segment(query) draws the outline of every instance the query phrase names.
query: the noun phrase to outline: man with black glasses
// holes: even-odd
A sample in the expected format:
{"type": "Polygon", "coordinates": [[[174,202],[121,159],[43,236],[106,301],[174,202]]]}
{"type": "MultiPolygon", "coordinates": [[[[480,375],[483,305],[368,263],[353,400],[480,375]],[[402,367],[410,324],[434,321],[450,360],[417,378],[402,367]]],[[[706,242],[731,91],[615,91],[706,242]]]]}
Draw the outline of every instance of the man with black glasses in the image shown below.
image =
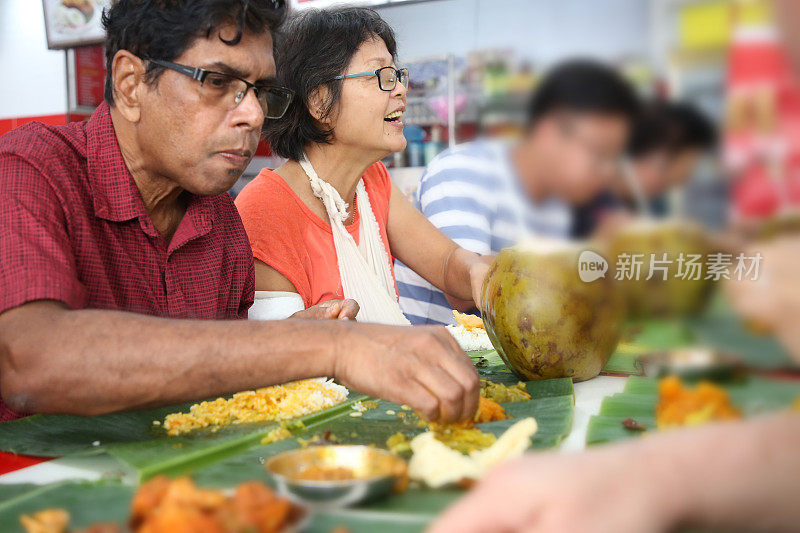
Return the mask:
{"type": "Polygon", "coordinates": [[[105,14],[107,70],[105,101],[85,123],[54,127],[32,122],[0,138],[0,374],[0,420],[10,420],[28,412],[94,414],[182,402],[309,377],[330,376],[364,393],[411,405],[430,418],[450,421],[470,417],[477,406],[478,377],[470,361],[444,329],[409,329],[335,321],[248,322],[231,320],[245,317],[254,295],[252,251],[231,198],[226,194],[253,156],[264,120],[280,119],[293,94],[276,83],[271,37],[285,18],[284,0],[196,0],[192,2],[117,0],[105,14]],[[424,376],[428,394],[411,396],[407,384],[424,376]]]}

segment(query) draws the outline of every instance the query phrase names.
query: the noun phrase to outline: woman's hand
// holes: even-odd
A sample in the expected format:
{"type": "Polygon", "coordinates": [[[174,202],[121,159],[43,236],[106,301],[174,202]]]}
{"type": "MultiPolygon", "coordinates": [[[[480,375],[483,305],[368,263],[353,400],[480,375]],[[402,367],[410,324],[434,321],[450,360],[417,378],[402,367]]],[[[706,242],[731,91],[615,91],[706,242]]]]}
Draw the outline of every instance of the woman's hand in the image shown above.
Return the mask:
{"type": "MultiPolygon", "coordinates": [[[[419,275],[444,293],[452,308],[461,311],[469,311],[479,303],[483,280],[490,264],[494,261],[494,256],[483,256],[461,247],[426,219],[424,215],[408,202],[403,193],[393,185],[390,207],[388,231],[389,244],[394,256],[419,275]]],[[[488,241],[478,248],[483,252],[487,252],[491,249],[488,241]]]]}
{"type": "Polygon", "coordinates": [[[472,295],[475,306],[480,310],[480,304],[483,284],[487,273],[494,259],[494,256],[479,256],[479,259],[469,267],[469,276],[472,295]]]}
{"type": "Polygon", "coordinates": [[[329,319],[354,320],[360,309],[358,303],[354,300],[348,298],[343,300],[331,300],[323,302],[304,310],[295,313],[289,318],[302,319],[329,319]]]}

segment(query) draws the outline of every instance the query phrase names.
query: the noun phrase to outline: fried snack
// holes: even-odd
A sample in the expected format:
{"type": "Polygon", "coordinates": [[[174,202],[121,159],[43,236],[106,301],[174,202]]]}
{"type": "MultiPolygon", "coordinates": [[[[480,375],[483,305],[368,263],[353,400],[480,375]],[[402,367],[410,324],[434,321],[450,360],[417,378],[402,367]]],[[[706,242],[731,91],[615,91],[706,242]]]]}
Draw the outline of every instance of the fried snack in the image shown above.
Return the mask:
{"type": "Polygon", "coordinates": [[[48,509],[36,513],[31,516],[25,515],[21,515],[20,520],[21,524],[27,533],[66,533],[70,518],[69,513],[63,509],[48,509]]]}
{"type": "Polygon", "coordinates": [[[130,524],[133,531],[140,533],[242,533],[246,532],[271,533],[280,531],[286,523],[291,510],[291,502],[276,496],[270,488],[258,482],[247,482],[238,486],[233,496],[229,497],[219,491],[199,488],[187,477],[171,480],[163,476],[159,476],[144,484],[137,492],[132,503],[130,524]]]}

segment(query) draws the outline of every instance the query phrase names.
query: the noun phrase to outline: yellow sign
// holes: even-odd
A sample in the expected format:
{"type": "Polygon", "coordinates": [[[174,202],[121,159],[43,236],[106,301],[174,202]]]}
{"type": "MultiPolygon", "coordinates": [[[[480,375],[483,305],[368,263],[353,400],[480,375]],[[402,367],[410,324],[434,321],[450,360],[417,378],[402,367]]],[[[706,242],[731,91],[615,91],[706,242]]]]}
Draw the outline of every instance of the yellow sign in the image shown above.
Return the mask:
{"type": "Polygon", "coordinates": [[[732,24],[732,2],[725,0],[715,0],[701,3],[687,5],[680,10],[679,17],[680,38],[681,48],[685,50],[704,50],[721,48],[729,44],[732,24]]]}

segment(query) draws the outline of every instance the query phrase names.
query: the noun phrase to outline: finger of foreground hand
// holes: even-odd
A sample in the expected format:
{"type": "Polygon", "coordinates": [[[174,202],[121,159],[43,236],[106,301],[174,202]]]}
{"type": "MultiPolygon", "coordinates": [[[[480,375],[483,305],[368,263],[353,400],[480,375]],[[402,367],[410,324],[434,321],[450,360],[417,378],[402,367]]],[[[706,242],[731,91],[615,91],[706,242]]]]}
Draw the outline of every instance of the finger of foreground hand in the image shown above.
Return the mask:
{"type": "Polygon", "coordinates": [[[443,328],[437,336],[449,353],[442,356],[439,361],[439,366],[459,383],[465,393],[462,398],[463,404],[461,411],[464,419],[473,416],[478,406],[480,387],[480,381],[478,373],[470,358],[466,355],[450,333],[443,328]]]}
{"type": "Polygon", "coordinates": [[[438,366],[425,365],[415,377],[416,381],[437,398],[438,402],[438,414],[427,420],[447,423],[456,422],[471,417],[475,412],[466,412],[464,397],[466,391],[450,374],[438,366]]]}
{"type": "Polygon", "coordinates": [[[448,508],[435,521],[427,531],[427,533],[480,533],[505,532],[512,531],[501,524],[505,517],[501,515],[503,511],[490,503],[498,501],[498,494],[490,494],[479,484],[464,497],[448,508]]]}
{"type": "Polygon", "coordinates": [[[347,299],[342,302],[340,311],[338,315],[338,319],[355,319],[360,309],[358,304],[355,300],[347,299]]]}
{"type": "Polygon", "coordinates": [[[333,319],[337,317],[340,313],[342,309],[342,304],[338,301],[329,301],[331,302],[326,302],[327,306],[325,308],[324,312],[325,318],[329,319],[333,319]]]}
{"type": "Polygon", "coordinates": [[[440,402],[436,395],[434,394],[424,386],[416,381],[411,380],[401,385],[403,391],[399,395],[396,403],[405,404],[409,406],[415,411],[421,414],[427,420],[435,420],[439,418],[440,408],[440,402]]]}

